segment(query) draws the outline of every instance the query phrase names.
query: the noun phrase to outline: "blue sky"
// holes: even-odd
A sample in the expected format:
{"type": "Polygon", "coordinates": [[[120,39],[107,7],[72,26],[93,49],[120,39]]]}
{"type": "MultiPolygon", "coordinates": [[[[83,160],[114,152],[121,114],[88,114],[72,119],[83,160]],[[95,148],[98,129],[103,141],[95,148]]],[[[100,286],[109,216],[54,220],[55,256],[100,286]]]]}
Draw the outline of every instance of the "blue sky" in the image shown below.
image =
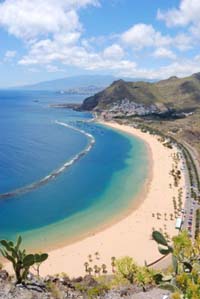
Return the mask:
{"type": "Polygon", "coordinates": [[[0,87],[19,85],[80,74],[113,74],[121,77],[126,76],[135,78],[160,79],[175,75],[184,77],[200,70],[200,53],[199,49],[200,41],[200,0],[136,0],[22,0],[0,0],[0,74],[1,78],[0,87]]]}

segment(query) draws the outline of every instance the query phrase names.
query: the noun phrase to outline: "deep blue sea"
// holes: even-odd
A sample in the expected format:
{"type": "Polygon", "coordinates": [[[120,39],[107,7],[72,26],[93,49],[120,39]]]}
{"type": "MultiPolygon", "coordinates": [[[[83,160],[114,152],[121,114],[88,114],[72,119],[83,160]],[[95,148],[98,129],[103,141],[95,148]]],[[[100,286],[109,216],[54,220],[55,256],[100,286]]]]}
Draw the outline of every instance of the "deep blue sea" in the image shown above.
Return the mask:
{"type": "Polygon", "coordinates": [[[19,234],[23,235],[27,244],[33,247],[53,246],[57,243],[86,233],[107,222],[112,218],[126,210],[132,203],[133,198],[140,192],[147,176],[148,158],[146,146],[141,140],[90,121],[92,118],[92,114],[76,112],[66,109],[50,108],[49,104],[53,103],[74,102],[81,102],[84,98],[80,96],[69,96],[51,92],[5,91],[0,91],[0,238],[13,239],[19,234]]]}

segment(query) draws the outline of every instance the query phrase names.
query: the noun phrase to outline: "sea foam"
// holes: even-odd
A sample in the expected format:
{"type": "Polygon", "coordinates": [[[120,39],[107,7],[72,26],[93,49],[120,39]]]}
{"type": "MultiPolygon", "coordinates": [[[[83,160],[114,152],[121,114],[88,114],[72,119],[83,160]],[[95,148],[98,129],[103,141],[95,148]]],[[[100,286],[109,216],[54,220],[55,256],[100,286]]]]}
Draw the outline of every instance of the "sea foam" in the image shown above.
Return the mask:
{"type": "Polygon", "coordinates": [[[59,169],[54,170],[49,174],[43,178],[37,181],[30,184],[11,191],[5,193],[1,193],[0,195],[0,199],[4,199],[9,198],[30,192],[46,184],[54,179],[59,175],[65,171],[75,163],[77,162],[83,157],[91,150],[95,143],[95,139],[93,135],[83,130],[76,127],[70,125],[66,123],[55,120],[55,124],[63,126],[78,132],[86,136],[88,140],[88,143],[86,147],[71,159],[63,164],[59,169]]]}

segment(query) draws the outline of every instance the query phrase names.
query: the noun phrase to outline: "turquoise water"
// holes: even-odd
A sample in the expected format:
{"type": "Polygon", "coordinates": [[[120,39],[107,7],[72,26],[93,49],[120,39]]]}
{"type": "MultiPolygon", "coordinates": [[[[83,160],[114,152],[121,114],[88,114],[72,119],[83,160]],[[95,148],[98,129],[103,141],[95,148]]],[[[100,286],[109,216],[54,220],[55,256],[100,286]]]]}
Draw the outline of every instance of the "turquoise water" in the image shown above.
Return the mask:
{"type": "Polygon", "coordinates": [[[23,235],[27,244],[33,247],[38,247],[52,246],[59,242],[80,236],[107,222],[113,217],[125,211],[132,203],[133,197],[137,195],[142,188],[147,175],[148,159],[146,146],[141,140],[103,126],[88,121],[93,117],[87,113],[80,113],[64,109],[57,109],[49,108],[48,103],[72,102],[82,101],[81,97],[67,97],[59,94],[31,92],[1,91],[0,98],[0,238],[14,239],[19,233],[23,235]]]}

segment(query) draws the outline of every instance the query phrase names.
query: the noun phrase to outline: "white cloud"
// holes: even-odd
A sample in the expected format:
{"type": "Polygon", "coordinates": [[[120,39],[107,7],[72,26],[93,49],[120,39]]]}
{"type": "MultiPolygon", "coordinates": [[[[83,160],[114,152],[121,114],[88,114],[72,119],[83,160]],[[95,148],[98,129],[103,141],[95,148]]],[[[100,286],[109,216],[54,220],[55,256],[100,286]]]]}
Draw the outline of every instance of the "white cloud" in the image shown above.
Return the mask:
{"type": "Polygon", "coordinates": [[[101,52],[90,51],[82,46],[75,43],[69,44],[64,41],[66,40],[61,38],[52,40],[48,39],[37,42],[32,45],[28,55],[24,56],[19,62],[19,64],[24,65],[50,65],[58,62],[64,65],[69,66],[73,66],[81,68],[88,70],[105,70],[103,69],[118,70],[131,69],[135,67],[135,62],[127,60],[122,58],[123,51],[119,45],[115,44],[107,48],[101,52]]]}
{"type": "Polygon", "coordinates": [[[193,59],[190,60],[184,59],[183,60],[177,61],[164,67],[162,67],[155,71],[154,74],[157,78],[167,78],[171,76],[173,76],[184,77],[192,74],[193,73],[199,72],[199,66],[195,60],[193,59]]]}
{"type": "Polygon", "coordinates": [[[150,79],[164,79],[168,78],[172,76],[185,77],[191,75],[192,73],[196,73],[200,71],[199,70],[200,56],[195,59],[188,60],[184,59],[179,61],[176,61],[165,66],[156,68],[155,69],[137,68],[124,72],[120,73],[125,76],[136,77],[150,79]]]}
{"type": "Polygon", "coordinates": [[[70,32],[76,30],[81,31],[81,25],[76,10],[87,5],[99,5],[97,0],[38,0],[6,0],[0,4],[0,25],[5,27],[9,33],[14,35],[19,38],[28,39],[47,34],[56,34],[62,32],[70,32]]]}
{"type": "Polygon", "coordinates": [[[158,48],[154,51],[153,56],[159,58],[165,58],[172,59],[176,59],[176,55],[170,50],[165,48],[160,47],[162,48],[158,48]]]}
{"type": "Polygon", "coordinates": [[[187,25],[191,23],[195,23],[195,24],[200,22],[199,16],[200,14],[200,1],[198,0],[181,0],[179,7],[180,8],[173,8],[167,11],[168,12],[163,12],[159,10],[158,11],[157,15],[158,19],[163,20],[165,21],[168,26],[176,26],[178,25],[183,26],[187,25]]]}
{"type": "MultiPolygon", "coordinates": [[[[176,36],[165,35],[158,31],[150,24],[139,23],[134,25],[126,31],[121,33],[104,36],[100,36],[84,37],[84,29],[79,18],[79,9],[83,8],[89,5],[98,6],[101,0],[9,0],[0,1],[0,26],[5,28],[9,33],[24,41],[28,53],[22,57],[18,63],[29,68],[38,70],[42,65],[47,72],[54,72],[63,71],[63,68],[70,66],[86,70],[108,70],[119,75],[131,76],[143,78],[163,78],[173,75],[183,76],[198,71],[198,59],[188,60],[186,59],[181,61],[177,53],[177,49],[186,51],[195,46],[200,30],[200,19],[196,16],[200,16],[200,6],[199,1],[191,0],[182,0],[179,8],[170,10],[166,12],[158,11],[158,18],[165,20],[168,26],[181,25],[189,25],[189,30],[185,33],[176,33],[176,36]],[[133,52],[134,48],[136,56],[141,58],[140,54],[145,52],[149,59],[153,56],[163,59],[167,58],[174,60],[171,64],[155,69],[148,69],[139,67],[134,60],[129,58],[133,52]],[[60,70],[57,65],[61,66],[60,70]]],[[[16,54],[15,51],[7,51],[5,59],[10,60],[14,58],[16,54]]]]}
{"type": "Polygon", "coordinates": [[[63,71],[65,70],[61,69],[55,65],[48,65],[47,64],[46,69],[49,73],[60,72],[65,72],[63,71]]]}
{"type": "Polygon", "coordinates": [[[121,38],[122,42],[133,47],[135,49],[141,49],[146,47],[157,46],[165,46],[170,44],[172,39],[168,36],[164,36],[159,32],[154,29],[152,25],[143,24],[141,23],[142,24],[137,24],[133,26],[128,30],[121,35],[121,38]]]}
{"type": "Polygon", "coordinates": [[[177,34],[173,39],[173,45],[177,48],[182,51],[186,51],[190,49],[195,45],[195,41],[192,37],[191,35],[183,33],[179,33],[181,34],[177,34]]]}
{"type": "Polygon", "coordinates": [[[117,60],[122,59],[124,55],[124,51],[121,46],[117,44],[114,44],[104,49],[103,54],[105,58],[110,58],[115,60],[115,59],[117,60]]]}
{"type": "Polygon", "coordinates": [[[4,57],[4,61],[11,61],[17,54],[17,52],[13,50],[8,50],[7,52],[6,50],[4,57]]]}

